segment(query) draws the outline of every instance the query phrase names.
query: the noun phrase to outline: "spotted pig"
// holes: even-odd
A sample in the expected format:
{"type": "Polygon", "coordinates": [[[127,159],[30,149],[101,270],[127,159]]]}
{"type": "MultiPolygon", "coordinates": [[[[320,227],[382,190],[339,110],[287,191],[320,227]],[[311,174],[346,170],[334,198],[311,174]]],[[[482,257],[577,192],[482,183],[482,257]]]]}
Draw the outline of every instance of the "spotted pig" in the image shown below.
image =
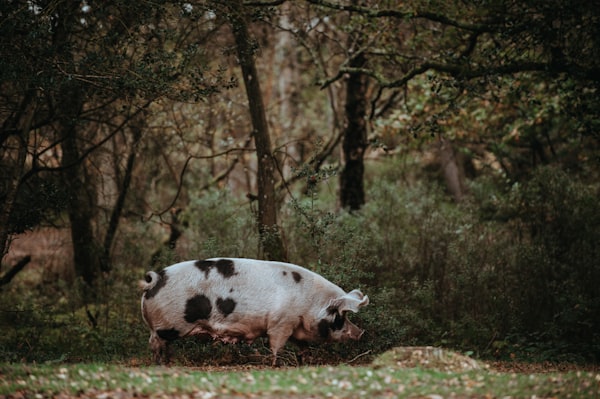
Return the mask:
{"type": "Polygon", "coordinates": [[[319,275],[299,266],[287,263],[234,258],[186,261],[169,266],[158,272],[150,271],[146,273],[145,280],[140,283],[144,292],[141,301],[142,316],[151,331],[149,343],[157,363],[168,362],[168,343],[176,339],[196,335],[208,337],[230,343],[241,341],[250,342],[261,336],[268,336],[275,366],[278,352],[290,337],[303,341],[339,341],[360,338],[364,332],[347,319],[347,312],[356,312],[369,303],[369,298],[357,289],[348,293],[319,275]]]}

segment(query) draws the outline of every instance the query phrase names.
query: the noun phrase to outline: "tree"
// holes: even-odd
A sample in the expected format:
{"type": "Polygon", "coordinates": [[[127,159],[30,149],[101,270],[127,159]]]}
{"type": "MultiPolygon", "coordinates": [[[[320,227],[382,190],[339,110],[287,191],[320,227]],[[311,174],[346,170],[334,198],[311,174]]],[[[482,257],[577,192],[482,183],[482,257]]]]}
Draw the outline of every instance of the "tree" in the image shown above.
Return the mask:
{"type": "MultiPolygon", "coordinates": [[[[343,135],[343,150],[345,163],[340,178],[340,198],[342,207],[357,211],[365,203],[364,180],[364,155],[368,146],[367,137],[367,123],[366,119],[368,98],[367,92],[368,86],[368,79],[366,75],[360,72],[350,72],[346,83],[345,116],[346,123],[343,135]]],[[[363,33],[359,30],[348,34],[349,67],[358,70],[366,66],[366,59],[363,33]]]]}
{"type": "Polygon", "coordinates": [[[256,46],[249,33],[242,0],[231,1],[229,17],[236,45],[236,50],[245,85],[252,124],[252,130],[255,143],[258,166],[257,177],[258,199],[258,227],[262,245],[263,255],[266,259],[277,260],[286,260],[287,256],[281,236],[281,232],[277,222],[277,202],[275,184],[276,171],[275,160],[272,152],[271,143],[259,78],[254,59],[256,46]]]}
{"type": "Polygon", "coordinates": [[[110,271],[110,251],[124,206],[135,161],[136,143],[143,137],[144,125],[138,118],[149,104],[160,98],[176,100],[196,101],[215,90],[222,82],[203,67],[195,41],[199,36],[183,30],[172,36],[168,27],[179,23],[181,10],[176,4],[165,3],[153,9],[146,5],[115,0],[98,7],[82,2],[8,2],[1,5],[2,34],[0,83],[2,87],[0,114],[2,121],[0,162],[11,172],[2,177],[1,198],[3,204],[0,216],[3,253],[7,251],[11,235],[33,227],[45,220],[56,220],[62,210],[67,210],[74,244],[74,261],[77,273],[89,288],[101,272],[110,271]],[[51,212],[50,205],[37,200],[27,207],[18,207],[27,194],[38,192],[52,181],[55,194],[62,203],[51,212]],[[103,161],[110,150],[117,158],[123,150],[125,162],[114,162],[114,171],[103,161]],[[107,228],[100,220],[105,210],[109,214],[107,228]],[[31,184],[41,181],[43,185],[31,184]]]}
{"type": "MultiPolygon", "coordinates": [[[[524,81],[540,83],[539,91],[543,82],[554,82],[552,90],[561,92],[562,106],[570,119],[571,135],[597,136],[597,95],[600,67],[597,60],[600,49],[598,38],[600,7],[583,2],[567,3],[559,0],[550,2],[520,2],[504,1],[492,3],[467,2],[438,4],[418,1],[396,4],[373,1],[360,4],[350,1],[342,3],[323,0],[308,0],[316,9],[339,14],[361,15],[363,20],[357,25],[358,17],[339,27],[350,32],[361,30],[366,39],[366,62],[357,66],[355,53],[347,52],[346,57],[338,60],[336,70],[324,78],[323,87],[356,74],[369,76],[374,89],[369,115],[371,122],[406,102],[413,81],[422,86],[422,81],[429,81],[431,88],[427,101],[434,106],[403,126],[397,134],[439,137],[443,151],[439,152],[449,190],[455,192],[455,198],[460,198],[460,168],[453,155],[455,146],[468,146],[470,141],[484,141],[488,146],[487,151],[494,152],[498,147],[498,137],[475,134],[463,140],[448,129],[448,121],[470,102],[485,97],[492,101],[497,101],[496,92],[510,88],[517,92],[524,81]]],[[[551,141],[542,136],[530,141],[532,153],[542,154],[540,144],[551,152],[551,141]]],[[[328,43],[328,35],[322,35],[322,43],[328,43]]],[[[531,106],[528,111],[531,118],[536,111],[531,106]]],[[[339,48],[339,40],[329,42],[339,48]]]]}

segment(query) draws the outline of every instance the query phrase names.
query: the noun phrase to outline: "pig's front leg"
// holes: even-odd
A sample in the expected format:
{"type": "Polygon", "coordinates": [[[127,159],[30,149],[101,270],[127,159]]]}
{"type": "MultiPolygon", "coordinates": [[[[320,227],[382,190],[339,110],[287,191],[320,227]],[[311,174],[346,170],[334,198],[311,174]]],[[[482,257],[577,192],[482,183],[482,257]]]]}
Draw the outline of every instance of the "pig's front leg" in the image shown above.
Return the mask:
{"type": "Polygon", "coordinates": [[[272,365],[274,368],[277,364],[277,354],[281,348],[283,348],[288,339],[292,335],[294,328],[294,326],[287,323],[281,323],[269,329],[267,333],[269,340],[270,347],[273,357],[272,365]]]}

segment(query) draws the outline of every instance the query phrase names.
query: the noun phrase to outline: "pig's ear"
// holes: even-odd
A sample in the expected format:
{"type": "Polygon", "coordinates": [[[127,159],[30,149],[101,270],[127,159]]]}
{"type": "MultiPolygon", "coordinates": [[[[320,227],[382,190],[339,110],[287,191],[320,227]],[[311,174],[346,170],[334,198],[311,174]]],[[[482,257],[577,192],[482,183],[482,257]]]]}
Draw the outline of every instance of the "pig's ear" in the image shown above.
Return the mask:
{"type": "Polygon", "coordinates": [[[352,291],[339,298],[338,297],[339,305],[339,312],[342,314],[347,311],[351,311],[357,313],[361,307],[365,306],[369,304],[369,300],[368,296],[362,294],[360,290],[356,289],[352,291]]]}

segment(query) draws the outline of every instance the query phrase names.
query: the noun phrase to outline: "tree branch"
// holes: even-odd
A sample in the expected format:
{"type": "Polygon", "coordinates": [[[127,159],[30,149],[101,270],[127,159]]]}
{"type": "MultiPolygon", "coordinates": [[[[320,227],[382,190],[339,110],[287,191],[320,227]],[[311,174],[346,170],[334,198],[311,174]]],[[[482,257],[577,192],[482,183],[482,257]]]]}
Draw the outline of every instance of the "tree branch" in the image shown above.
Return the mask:
{"type": "Polygon", "coordinates": [[[20,260],[5,274],[0,278],[0,287],[1,287],[7,284],[31,261],[31,256],[27,255],[20,260]]]}
{"type": "Polygon", "coordinates": [[[359,13],[365,16],[374,18],[389,17],[400,19],[426,19],[431,21],[453,26],[460,29],[477,32],[485,32],[492,31],[491,26],[497,26],[501,21],[499,20],[492,20],[479,24],[469,24],[454,20],[443,15],[426,11],[403,11],[392,9],[375,9],[371,7],[367,7],[351,4],[344,4],[334,3],[324,0],[307,0],[308,3],[335,10],[359,13]]]}
{"type": "MultiPolygon", "coordinates": [[[[46,171],[53,172],[58,172],[72,167],[82,162],[93,152],[102,146],[118,133],[135,117],[141,112],[148,107],[154,100],[150,100],[141,106],[133,113],[126,118],[111,132],[104,138],[97,143],[91,146],[81,154],[77,160],[70,164],[56,167],[34,167],[21,177],[19,184],[23,184],[28,179],[35,174],[46,171]]],[[[57,143],[53,143],[52,145],[56,145],[63,140],[59,140],[57,143]]]]}
{"type": "Polygon", "coordinates": [[[430,62],[425,62],[420,65],[415,67],[400,78],[395,80],[389,80],[378,73],[368,68],[341,67],[338,72],[337,75],[327,80],[323,85],[324,88],[339,79],[345,74],[355,74],[360,73],[374,78],[381,87],[386,88],[391,88],[402,87],[415,77],[431,70],[448,74],[458,78],[472,79],[485,76],[498,75],[507,75],[524,72],[568,72],[567,68],[554,68],[552,64],[541,62],[520,62],[509,64],[472,69],[465,65],[430,62]]]}
{"type": "MultiPolygon", "coordinates": [[[[159,212],[152,212],[147,219],[149,219],[155,215],[162,215],[173,208],[181,192],[183,184],[183,177],[191,160],[194,159],[210,159],[215,158],[235,152],[254,152],[257,150],[248,148],[248,145],[252,138],[249,138],[246,142],[243,148],[234,148],[218,153],[204,156],[198,155],[189,155],[185,162],[180,174],[179,183],[177,189],[177,191],[169,205],[159,212]]],[[[227,174],[223,174],[213,179],[210,184],[205,185],[205,188],[220,181],[225,178],[238,161],[234,161],[233,165],[228,169],[227,174]]]]}
{"type": "Polygon", "coordinates": [[[282,4],[286,2],[288,0],[275,0],[271,1],[267,1],[263,2],[259,1],[252,1],[244,2],[243,5],[246,6],[264,6],[268,7],[281,5],[282,4]]]}

